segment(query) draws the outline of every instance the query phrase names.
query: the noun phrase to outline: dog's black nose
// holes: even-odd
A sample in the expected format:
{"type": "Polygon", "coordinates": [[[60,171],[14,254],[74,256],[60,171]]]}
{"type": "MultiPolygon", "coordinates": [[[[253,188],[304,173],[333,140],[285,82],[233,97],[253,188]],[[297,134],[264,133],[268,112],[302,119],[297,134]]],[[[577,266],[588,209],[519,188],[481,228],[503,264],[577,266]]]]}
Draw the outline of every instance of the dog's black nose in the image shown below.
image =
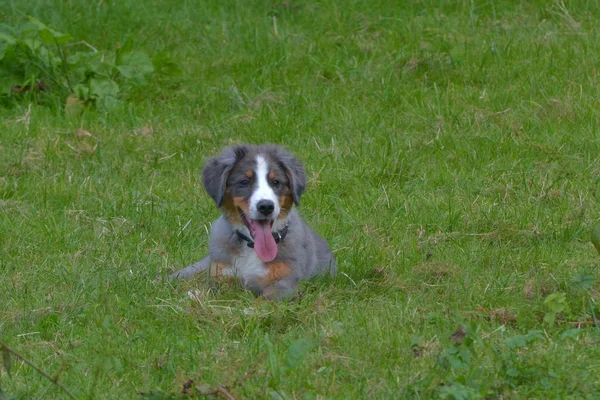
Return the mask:
{"type": "Polygon", "coordinates": [[[269,200],[260,200],[257,204],[257,208],[259,212],[265,216],[269,215],[273,212],[275,207],[273,202],[269,200]]]}

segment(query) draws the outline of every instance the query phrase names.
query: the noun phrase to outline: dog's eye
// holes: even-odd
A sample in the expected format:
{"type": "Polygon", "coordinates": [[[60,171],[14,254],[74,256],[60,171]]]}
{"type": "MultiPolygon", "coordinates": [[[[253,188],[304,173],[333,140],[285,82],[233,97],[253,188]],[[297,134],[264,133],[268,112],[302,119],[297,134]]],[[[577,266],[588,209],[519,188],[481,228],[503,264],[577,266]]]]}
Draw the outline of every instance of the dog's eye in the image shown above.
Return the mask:
{"type": "Polygon", "coordinates": [[[280,181],[275,179],[273,181],[272,179],[272,183],[274,186],[278,186],[280,185],[280,181]]]}
{"type": "Polygon", "coordinates": [[[243,186],[245,186],[249,184],[251,182],[247,179],[245,179],[239,182],[239,184],[243,186]]]}

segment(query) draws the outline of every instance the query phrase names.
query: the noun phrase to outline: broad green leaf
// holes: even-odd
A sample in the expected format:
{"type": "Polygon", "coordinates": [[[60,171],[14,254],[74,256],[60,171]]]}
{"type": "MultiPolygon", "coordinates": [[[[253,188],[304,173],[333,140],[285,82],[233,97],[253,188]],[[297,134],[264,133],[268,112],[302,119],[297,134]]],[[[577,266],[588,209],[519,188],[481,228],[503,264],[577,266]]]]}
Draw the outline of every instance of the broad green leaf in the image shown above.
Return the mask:
{"type": "Polygon", "coordinates": [[[62,44],[70,42],[73,39],[71,35],[61,33],[50,28],[44,24],[40,21],[32,17],[29,17],[30,23],[37,28],[40,40],[45,43],[50,44],[62,44]]]}
{"type": "Polygon", "coordinates": [[[600,221],[593,226],[591,233],[591,241],[594,246],[600,255],[600,221]]]}
{"type": "Polygon", "coordinates": [[[304,359],[306,355],[311,349],[315,347],[316,343],[315,342],[305,338],[301,338],[292,343],[288,348],[286,356],[286,364],[290,369],[294,369],[300,365],[304,359]]]}
{"type": "Polygon", "coordinates": [[[422,340],[420,336],[416,335],[414,335],[411,339],[410,343],[410,347],[413,348],[420,347],[421,345],[422,340]]]}
{"type": "MultiPolygon", "coordinates": [[[[54,51],[53,51],[47,46],[40,44],[40,46],[37,50],[35,55],[38,60],[43,60],[43,65],[49,64],[55,67],[61,65],[62,61],[59,55],[54,51]]],[[[37,71],[43,72],[47,68],[45,67],[40,68],[39,61],[35,63],[27,63],[30,65],[37,71]]]]}
{"type": "Polygon", "coordinates": [[[45,30],[43,29],[48,29],[47,25],[46,25],[37,19],[31,16],[28,18],[30,25],[34,26],[38,31],[45,30]]]}
{"type": "Polygon", "coordinates": [[[555,322],[556,315],[557,314],[553,312],[549,312],[544,316],[543,321],[544,323],[551,327],[553,327],[555,322]]]}
{"type": "Polygon", "coordinates": [[[590,272],[586,270],[587,271],[583,271],[581,274],[574,276],[571,280],[573,284],[577,285],[586,290],[590,288],[594,285],[595,281],[595,279],[590,272]]]}
{"type": "Polygon", "coordinates": [[[4,43],[0,42],[0,61],[2,61],[4,59],[5,55],[9,50],[10,48],[14,47],[14,46],[8,43],[4,43]]]}
{"type": "Polygon", "coordinates": [[[122,64],[121,57],[125,54],[131,52],[133,49],[133,41],[130,35],[122,42],[117,42],[116,55],[115,65],[116,64],[118,65],[122,64]]]}
{"type": "Polygon", "coordinates": [[[114,67],[113,65],[103,61],[99,58],[92,58],[84,64],[88,68],[86,69],[94,74],[91,76],[95,76],[98,78],[103,77],[107,79],[111,79],[112,71],[114,67]]]}
{"type": "Polygon", "coordinates": [[[156,72],[162,75],[177,76],[182,74],[183,70],[180,64],[176,60],[172,58],[168,55],[163,53],[160,53],[152,59],[152,62],[156,72]]]}
{"type": "Polygon", "coordinates": [[[16,44],[17,42],[16,38],[6,33],[0,32],[0,43],[2,42],[12,45],[16,44]]]}
{"type": "Polygon", "coordinates": [[[113,96],[105,96],[97,98],[96,103],[98,109],[104,111],[110,111],[116,108],[120,105],[121,105],[121,101],[115,97],[113,96]]]}
{"type": "Polygon", "coordinates": [[[564,312],[568,311],[569,307],[566,298],[566,294],[561,292],[551,293],[553,294],[548,295],[544,301],[544,303],[548,308],[551,312],[556,313],[564,312]]]}
{"type": "Polygon", "coordinates": [[[24,82],[22,78],[14,75],[8,75],[4,76],[0,76],[0,94],[8,94],[12,93],[12,89],[17,86],[20,85],[24,84],[24,82]]]}
{"type": "Polygon", "coordinates": [[[89,100],[91,96],[90,94],[90,90],[89,85],[82,84],[78,84],[73,87],[73,93],[68,97],[71,97],[83,100],[89,100]]]}
{"type": "Polygon", "coordinates": [[[149,75],[154,71],[154,67],[150,58],[145,52],[134,51],[123,54],[119,57],[119,62],[116,67],[123,77],[136,81],[136,83],[144,83],[145,77],[149,75]]]}
{"type": "Polygon", "coordinates": [[[521,348],[534,342],[543,339],[543,331],[539,330],[531,330],[525,335],[518,335],[508,338],[505,342],[508,347],[514,349],[521,348]]]}
{"type": "Polygon", "coordinates": [[[97,79],[95,78],[90,80],[90,86],[91,96],[99,98],[101,97],[110,96],[116,97],[119,93],[119,87],[117,83],[109,79],[97,79]]]}
{"type": "Polygon", "coordinates": [[[508,338],[505,342],[508,347],[512,349],[516,349],[525,347],[527,344],[526,338],[522,335],[518,335],[513,337],[508,338]]]}
{"type": "Polygon", "coordinates": [[[8,34],[12,36],[16,35],[15,34],[15,29],[11,26],[6,24],[0,23],[0,32],[8,34]]]}
{"type": "Polygon", "coordinates": [[[88,75],[86,74],[87,70],[85,67],[81,66],[80,67],[76,67],[70,70],[70,76],[71,82],[84,82],[86,79],[88,75]]]}
{"type": "Polygon", "coordinates": [[[538,340],[543,340],[544,338],[544,331],[540,330],[529,330],[526,336],[527,343],[531,343],[538,340]]]}
{"type": "Polygon", "coordinates": [[[17,40],[14,36],[8,29],[4,29],[4,25],[0,24],[0,61],[4,59],[6,53],[10,52],[14,52],[15,47],[17,47],[17,40]]]}
{"type": "Polygon", "coordinates": [[[144,52],[140,51],[131,51],[121,55],[117,64],[119,66],[135,66],[144,73],[150,73],[154,70],[153,66],[152,61],[148,55],[144,52]]]}
{"type": "Polygon", "coordinates": [[[41,41],[37,39],[33,38],[28,38],[26,39],[20,41],[20,42],[33,52],[36,52],[42,45],[41,41]]]}
{"type": "Polygon", "coordinates": [[[30,38],[36,36],[39,32],[41,30],[45,28],[45,24],[43,28],[38,25],[42,22],[37,21],[40,23],[34,23],[30,21],[21,25],[19,28],[19,33],[21,38],[25,39],[26,38],[30,38]]]}
{"type": "Polygon", "coordinates": [[[66,59],[67,63],[71,65],[83,64],[91,62],[95,58],[100,58],[101,53],[97,52],[87,51],[78,51],[69,55],[66,59]]]}
{"type": "Polygon", "coordinates": [[[58,44],[58,45],[67,43],[73,40],[72,36],[68,34],[63,34],[50,29],[47,29],[40,31],[39,36],[42,42],[49,44],[58,44]]]}

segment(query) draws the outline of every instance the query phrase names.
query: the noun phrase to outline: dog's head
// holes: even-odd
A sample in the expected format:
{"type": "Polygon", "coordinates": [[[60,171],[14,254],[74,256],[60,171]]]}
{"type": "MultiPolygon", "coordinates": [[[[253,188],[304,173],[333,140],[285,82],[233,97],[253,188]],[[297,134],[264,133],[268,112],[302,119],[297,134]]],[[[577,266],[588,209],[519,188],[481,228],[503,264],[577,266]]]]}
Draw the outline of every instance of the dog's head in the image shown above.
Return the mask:
{"type": "Polygon", "coordinates": [[[304,168],[297,158],[279,146],[267,144],[258,146],[242,145],[227,148],[215,157],[209,159],[203,171],[203,180],[205,189],[232,224],[241,227],[245,227],[254,240],[257,253],[263,261],[270,261],[276,256],[277,250],[271,232],[275,222],[285,220],[294,205],[299,203],[299,199],[305,189],[306,183],[304,168]]]}

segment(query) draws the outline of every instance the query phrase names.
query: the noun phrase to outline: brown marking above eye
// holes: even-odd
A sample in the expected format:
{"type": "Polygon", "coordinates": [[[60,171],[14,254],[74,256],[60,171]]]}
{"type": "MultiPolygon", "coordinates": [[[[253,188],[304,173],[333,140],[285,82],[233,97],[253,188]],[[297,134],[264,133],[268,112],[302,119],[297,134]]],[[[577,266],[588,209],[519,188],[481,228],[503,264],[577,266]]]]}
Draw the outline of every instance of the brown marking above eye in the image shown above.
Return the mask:
{"type": "Polygon", "coordinates": [[[271,170],[268,175],[268,176],[270,180],[274,180],[276,176],[275,171],[271,170]]]}
{"type": "Polygon", "coordinates": [[[247,178],[252,178],[253,176],[253,172],[252,170],[248,170],[245,172],[245,176],[249,177],[247,178]]]}

